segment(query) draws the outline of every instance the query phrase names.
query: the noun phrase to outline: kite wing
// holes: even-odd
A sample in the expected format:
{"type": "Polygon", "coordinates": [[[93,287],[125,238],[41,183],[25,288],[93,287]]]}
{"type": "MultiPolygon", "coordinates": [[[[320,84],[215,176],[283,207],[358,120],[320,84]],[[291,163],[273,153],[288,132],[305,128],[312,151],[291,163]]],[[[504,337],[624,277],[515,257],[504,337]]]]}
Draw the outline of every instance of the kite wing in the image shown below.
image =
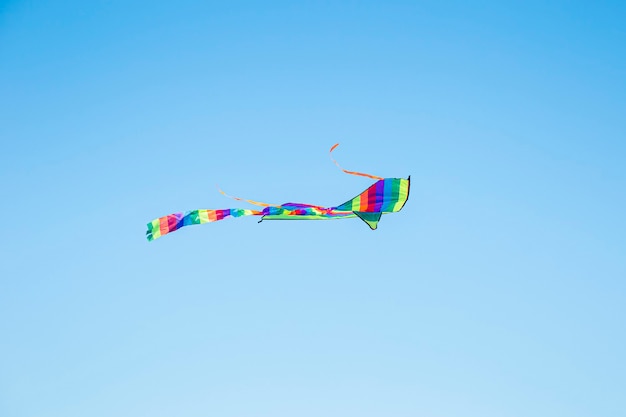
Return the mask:
{"type": "Polygon", "coordinates": [[[377,227],[378,222],[383,214],[398,212],[403,208],[408,199],[410,188],[410,175],[407,179],[395,178],[388,178],[379,180],[359,195],[337,207],[336,210],[352,210],[354,214],[363,220],[374,231],[377,227]]]}

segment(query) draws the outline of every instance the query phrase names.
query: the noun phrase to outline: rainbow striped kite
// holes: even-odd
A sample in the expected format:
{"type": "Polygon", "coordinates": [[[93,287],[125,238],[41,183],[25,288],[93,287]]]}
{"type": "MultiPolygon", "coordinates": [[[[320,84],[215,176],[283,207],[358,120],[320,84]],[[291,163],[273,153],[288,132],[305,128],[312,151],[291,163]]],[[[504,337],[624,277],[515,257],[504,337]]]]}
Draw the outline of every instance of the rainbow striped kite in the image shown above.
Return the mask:
{"type": "Polygon", "coordinates": [[[151,241],[186,226],[214,222],[228,217],[261,216],[260,222],[264,220],[319,220],[342,219],[358,217],[364,221],[371,229],[375,230],[382,215],[400,211],[408,200],[410,185],[410,176],[406,179],[398,178],[385,178],[343,169],[332,157],[332,152],[339,144],[335,144],[330,150],[332,160],[344,173],[375,179],[375,183],[354,198],[340,205],[328,208],[319,206],[297,203],[287,203],[280,205],[273,205],[229,196],[219,189],[222,194],[239,201],[244,201],[263,208],[262,210],[240,209],[236,208],[228,209],[203,209],[195,210],[184,213],[175,213],[155,219],[147,225],[148,229],[146,233],[147,239],[151,241]]]}

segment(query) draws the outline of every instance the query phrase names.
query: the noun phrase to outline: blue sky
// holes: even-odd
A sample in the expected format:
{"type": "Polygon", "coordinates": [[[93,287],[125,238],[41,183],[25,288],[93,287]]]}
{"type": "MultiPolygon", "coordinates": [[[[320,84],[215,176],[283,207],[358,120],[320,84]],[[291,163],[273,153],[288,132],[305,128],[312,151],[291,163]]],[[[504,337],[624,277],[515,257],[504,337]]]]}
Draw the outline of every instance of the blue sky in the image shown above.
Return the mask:
{"type": "Polygon", "coordinates": [[[0,416],[347,416],[616,416],[625,414],[626,228],[626,6],[621,2],[275,2],[5,1],[0,3],[0,214],[4,220],[0,257],[0,416]],[[145,223],[173,211],[242,206],[218,194],[215,183],[233,195],[276,203],[292,201],[324,205],[339,204],[366,188],[372,181],[342,174],[327,157],[329,147],[340,141],[335,156],[345,168],[388,177],[412,177],[411,198],[401,213],[385,216],[374,233],[358,220],[332,222],[263,222],[244,218],[184,229],[151,243],[145,241],[145,223]]]}

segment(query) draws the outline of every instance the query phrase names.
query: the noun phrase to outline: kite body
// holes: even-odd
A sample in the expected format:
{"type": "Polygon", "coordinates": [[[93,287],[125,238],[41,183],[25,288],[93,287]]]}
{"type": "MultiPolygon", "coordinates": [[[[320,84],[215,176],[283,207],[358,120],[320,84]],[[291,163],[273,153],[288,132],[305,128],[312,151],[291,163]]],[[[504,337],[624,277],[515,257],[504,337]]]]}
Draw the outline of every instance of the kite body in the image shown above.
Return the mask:
{"type": "MultiPolygon", "coordinates": [[[[372,178],[378,180],[357,196],[338,206],[325,208],[320,206],[298,203],[286,203],[279,205],[272,205],[249,200],[244,200],[234,197],[235,200],[246,201],[255,205],[265,207],[261,210],[239,209],[205,209],[195,210],[184,213],[176,213],[161,217],[148,223],[147,238],[150,241],[189,225],[201,224],[213,222],[229,217],[260,216],[262,220],[323,220],[342,219],[358,217],[366,223],[371,229],[375,230],[382,215],[400,211],[408,199],[410,187],[410,178],[383,178],[361,173],[344,170],[340,167],[346,173],[372,178]]],[[[335,145],[330,149],[332,151],[339,145],[335,145]]]]}

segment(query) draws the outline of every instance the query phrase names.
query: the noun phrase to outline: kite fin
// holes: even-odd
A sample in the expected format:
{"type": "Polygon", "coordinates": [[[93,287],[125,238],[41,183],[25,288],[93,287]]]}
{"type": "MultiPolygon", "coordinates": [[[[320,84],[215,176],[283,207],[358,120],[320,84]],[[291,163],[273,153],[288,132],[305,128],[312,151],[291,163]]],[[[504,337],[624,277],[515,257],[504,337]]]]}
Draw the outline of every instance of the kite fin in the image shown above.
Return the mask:
{"type": "Polygon", "coordinates": [[[376,230],[382,214],[381,212],[364,212],[354,211],[355,216],[356,215],[362,220],[369,226],[371,230],[376,230]]]}

